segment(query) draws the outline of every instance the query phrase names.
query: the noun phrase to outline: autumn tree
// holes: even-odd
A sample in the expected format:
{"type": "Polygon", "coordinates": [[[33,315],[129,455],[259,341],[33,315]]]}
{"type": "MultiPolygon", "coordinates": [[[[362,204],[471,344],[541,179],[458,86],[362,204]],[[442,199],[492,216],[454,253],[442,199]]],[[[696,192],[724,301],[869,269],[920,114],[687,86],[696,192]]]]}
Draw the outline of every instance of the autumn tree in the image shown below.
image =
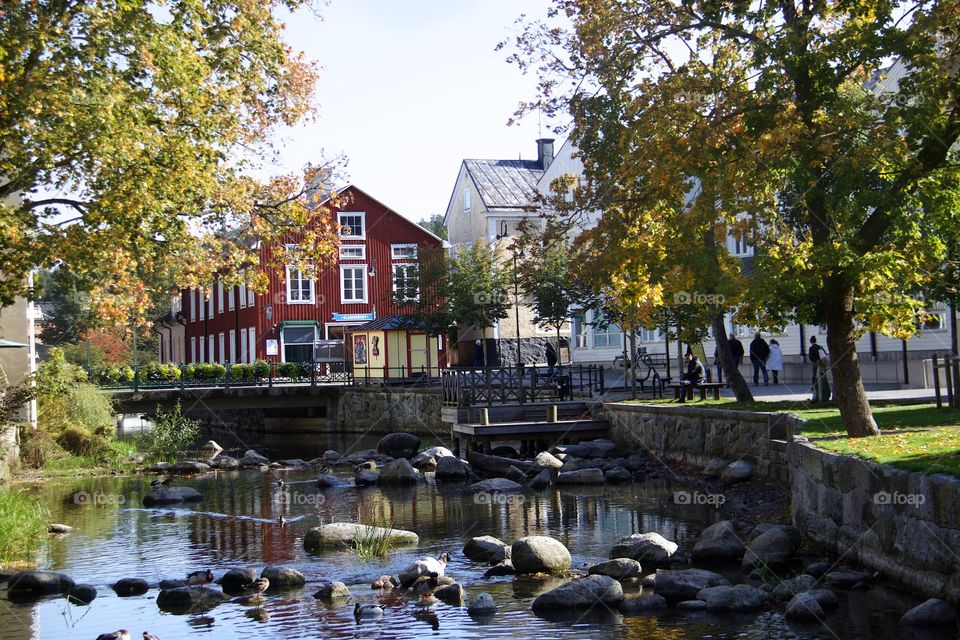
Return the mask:
{"type": "Polygon", "coordinates": [[[272,242],[292,228],[313,227],[299,247],[306,260],[316,263],[329,259],[336,235],[323,207],[310,206],[332,166],[311,166],[302,173],[265,180],[253,178],[276,151],[268,145],[276,126],[294,124],[312,113],[315,68],[281,40],[280,10],[310,9],[305,0],[229,0],[37,1],[13,0],[0,9],[0,233],[0,305],[24,293],[25,274],[34,266],[47,267],[59,259],[89,288],[93,310],[124,325],[132,315],[143,324],[152,288],[162,285],[209,286],[216,271],[232,279],[242,270],[258,267],[249,249],[256,241],[272,242]]]}
{"type": "Polygon", "coordinates": [[[570,306],[583,300],[586,294],[582,283],[572,271],[570,261],[570,248],[566,241],[559,241],[546,246],[542,246],[538,252],[531,251],[523,262],[519,280],[523,291],[530,300],[530,306],[534,314],[534,322],[540,327],[553,329],[556,335],[558,357],[560,352],[560,331],[570,318],[570,306]]]}
{"type": "MultiPolygon", "coordinates": [[[[878,434],[862,384],[855,342],[866,329],[906,338],[915,330],[919,302],[914,296],[945,253],[944,241],[933,231],[935,220],[956,225],[958,194],[957,141],[960,131],[960,14],[956,0],[905,2],[740,3],[583,0],[556,0],[546,22],[528,22],[516,42],[515,62],[540,74],[541,96],[525,107],[573,114],[572,139],[582,151],[587,181],[619,202],[665,203],[662,232],[675,239],[671,224],[679,220],[680,202],[696,180],[703,190],[691,209],[716,217],[715,242],[732,229],[754,241],[756,256],[747,275],[750,283],[737,303],[738,318],[763,327],[795,322],[826,322],[837,403],[850,436],[878,434]],[[552,24],[560,16],[567,25],[552,24]]],[[[692,232],[687,239],[710,237],[692,232]]]]}

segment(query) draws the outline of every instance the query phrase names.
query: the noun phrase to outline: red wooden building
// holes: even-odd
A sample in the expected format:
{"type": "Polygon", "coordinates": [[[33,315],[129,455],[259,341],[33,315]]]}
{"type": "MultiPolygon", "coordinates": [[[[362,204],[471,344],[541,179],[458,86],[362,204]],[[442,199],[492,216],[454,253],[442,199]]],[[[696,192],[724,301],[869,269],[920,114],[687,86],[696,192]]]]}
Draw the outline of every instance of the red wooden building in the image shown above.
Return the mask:
{"type": "MultiPolygon", "coordinates": [[[[341,230],[338,263],[309,276],[291,265],[281,271],[269,269],[269,290],[261,295],[242,287],[222,287],[218,281],[208,290],[188,290],[183,292],[182,308],[185,325],[184,353],[188,362],[252,362],[258,359],[280,362],[305,362],[313,360],[344,360],[342,345],[346,333],[377,318],[402,312],[393,301],[394,288],[408,275],[413,276],[419,247],[442,247],[443,240],[394,211],[352,184],[340,191],[344,204],[334,210],[341,230]]],[[[261,263],[271,247],[260,247],[261,263]]],[[[288,242],[296,244],[296,235],[291,235],[288,242]]]]}

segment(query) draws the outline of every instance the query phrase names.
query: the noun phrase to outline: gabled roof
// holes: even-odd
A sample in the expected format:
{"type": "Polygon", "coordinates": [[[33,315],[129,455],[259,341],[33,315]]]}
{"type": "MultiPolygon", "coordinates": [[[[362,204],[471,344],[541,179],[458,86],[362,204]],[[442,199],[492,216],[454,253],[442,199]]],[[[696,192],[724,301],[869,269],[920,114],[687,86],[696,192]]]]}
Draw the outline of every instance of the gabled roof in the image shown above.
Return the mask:
{"type": "MultiPolygon", "coordinates": [[[[444,247],[449,246],[449,243],[426,228],[413,221],[382,202],[354,184],[350,183],[335,188],[336,193],[342,194],[348,191],[353,190],[361,193],[371,200],[379,204],[387,210],[395,215],[400,219],[424,234],[438,241],[444,247]]],[[[319,206],[327,202],[331,199],[327,197],[322,200],[317,202],[315,206],[319,206]]]]}
{"type": "Polygon", "coordinates": [[[488,210],[505,209],[519,209],[529,205],[535,192],[538,181],[544,172],[537,160],[499,160],[467,159],[463,162],[480,195],[481,199],[488,210]]]}

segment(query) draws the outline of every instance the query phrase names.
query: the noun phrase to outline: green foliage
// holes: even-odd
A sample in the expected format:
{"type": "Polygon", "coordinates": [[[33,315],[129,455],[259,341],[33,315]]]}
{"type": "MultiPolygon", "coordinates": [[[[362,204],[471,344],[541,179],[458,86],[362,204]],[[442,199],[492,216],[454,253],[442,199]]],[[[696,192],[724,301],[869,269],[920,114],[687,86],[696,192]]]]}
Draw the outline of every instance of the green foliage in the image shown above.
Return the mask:
{"type": "Polygon", "coordinates": [[[154,458],[162,460],[175,460],[182,454],[194,449],[200,434],[200,421],[183,417],[179,401],[174,409],[168,412],[163,412],[158,408],[153,428],[143,432],[138,441],[139,448],[154,458]]]}
{"type": "Polygon", "coordinates": [[[179,380],[181,376],[180,368],[175,363],[164,364],[157,362],[152,362],[139,369],[140,380],[150,382],[175,382],[179,380]]]}
{"type": "Polygon", "coordinates": [[[560,240],[522,262],[520,279],[524,292],[532,298],[536,323],[542,327],[558,330],[569,318],[571,305],[584,297],[571,270],[569,248],[566,242],[560,240]]]}
{"type": "Polygon", "coordinates": [[[21,491],[9,489],[0,489],[0,562],[33,562],[42,545],[48,523],[49,515],[38,500],[21,491]]]}
{"type": "Polygon", "coordinates": [[[51,310],[50,317],[45,317],[43,328],[39,337],[45,344],[52,345],[70,344],[79,342],[91,323],[91,316],[89,306],[89,295],[82,287],[77,278],[68,268],[62,266],[54,270],[41,272],[38,282],[41,294],[41,301],[48,303],[51,310]]]}
{"type": "Polygon", "coordinates": [[[277,371],[278,376],[295,380],[297,380],[310,375],[310,363],[285,362],[278,364],[277,371]]]}
{"type": "Polygon", "coordinates": [[[270,373],[270,364],[263,360],[257,360],[253,366],[253,372],[256,379],[260,379],[267,378],[270,373]]]}
{"type": "Polygon", "coordinates": [[[428,218],[419,221],[418,224],[435,235],[445,240],[448,239],[447,233],[447,229],[444,223],[444,215],[438,213],[432,215],[428,218]]]}
{"type": "Polygon", "coordinates": [[[111,385],[125,385],[133,382],[135,373],[133,369],[127,365],[104,365],[93,370],[93,379],[99,384],[104,386],[111,385]]]}
{"type": "Polygon", "coordinates": [[[386,558],[390,551],[400,545],[398,538],[390,533],[393,527],[393,523],[388,523],[378,518],[374,524],[365,529],[363,534],[356,537],[353,543],[353,549],[360,561],[365,563],[377,558],[386,558]]]}
{"type": "Polygon", "coordinates": [[[229,366],[228,373],[232,380],[241,381],[250,381],[254,380],[254,364],[237,363],[239,364],[232,364],[229,366]]]}

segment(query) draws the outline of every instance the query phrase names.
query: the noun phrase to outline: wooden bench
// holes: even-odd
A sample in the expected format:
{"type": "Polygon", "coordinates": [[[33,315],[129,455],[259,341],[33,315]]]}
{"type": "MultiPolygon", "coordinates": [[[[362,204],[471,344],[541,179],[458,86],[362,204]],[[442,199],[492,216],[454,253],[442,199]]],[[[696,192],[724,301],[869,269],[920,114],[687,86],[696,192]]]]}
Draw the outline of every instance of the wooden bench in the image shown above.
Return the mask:
{"type": "Polygon", "coordinates": [[[706,400],[706,393],[708,389],[712,389],[715,401],[720,399],[720,389],[725,386],[723,383],[703,382],[696,385],[686,385],[675,383],[668,385],[674,390],[674,399],[679,402],[681,389],[687,388],[687,399],[693,400],[694,396],[694,389],[699,389],[700,395],[700,400],[706,400]]]}

